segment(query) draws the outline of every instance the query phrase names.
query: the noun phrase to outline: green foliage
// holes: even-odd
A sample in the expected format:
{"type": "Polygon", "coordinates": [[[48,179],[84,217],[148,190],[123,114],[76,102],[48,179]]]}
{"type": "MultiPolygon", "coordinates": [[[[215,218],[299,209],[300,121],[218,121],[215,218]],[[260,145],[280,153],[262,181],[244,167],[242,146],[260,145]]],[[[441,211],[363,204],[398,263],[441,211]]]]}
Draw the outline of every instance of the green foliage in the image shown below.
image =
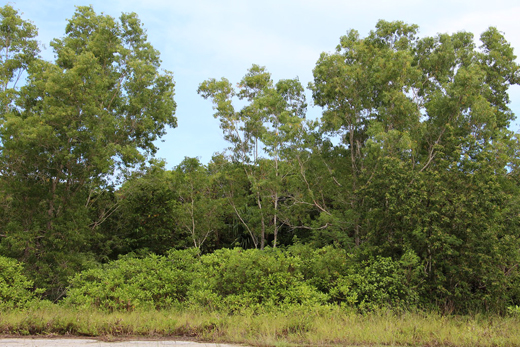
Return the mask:
{"type": "Polygon", "coordinates": [[[23,273],[23,266],[15,260],[0,256],[0,309],[25,308],[37,301],[37,295],[42,293],[42,290],[33,291],[33,282],[27,279],[27,278],[23,273]]]}
{"type": "MultiPolygon", "coordinates": [[[[37,49],[34,45],[35,28],[20,19],[7,5],[2,11],[2,37],[14,32],[13,49],[1,66],[2,83],[4,88],[13,77],[14,70],[27,70],[27,78],[23,87],[18,91],[1,98],[14,107],[2,107],[0,115],[0,198],[5,211],[0,215],[1,253],[23,261],[38,284],[47,286],[50,296],[57,298],[63,294],[67,276],[86,267],[100,255],[94,254],[99,238],[98,227],[107,217],[107,213],[93,214],[91,209],[94,204],[102,211],[114,211],[114,200],[94,198],[103,196],[103,190],[112,187],[115,176],[144,162],[145,157],[157,151],[154,141],[164,134],[167,126],[176,126],[173,76],[168,72],[161,72],[159,54],[147,41],[146,33],[136,14],[123,14],[118,20],[103,14],[97,15],[92,7],[78,7],[66,26],[64,37],[51,41],[56,59],[52,62],[34,59],[37,49]],[[102,201],[109,205],[98,205],[102,201]]],[[[2,39],[2,45],[12,41],[2,39]]],[[[10,47],[1,47],[7,52],[10,47]]]]}
{"type": "Polygon", "coordinates": [[[7,112],[15,106],[13,102],[17,98],[17,93],[21,85],[20,81],[23,73],[27,72],[29,67],[37,57],[39,50],[38,44],[35,38],[37,35],[37,28],[29,21],[23,20],[15,9],[8,4],[0,8],[0,47],[2,54],[0,57],[0,119],[4,118],[4,113],[7,112]]]}
{"type": "Polygon", "coordinates": [[[190,301],[194,304],[232,311],[236,310],[284,307],[290,305],[307,305],[311,306],[325,302],[328,297],[303,281],[300,269],[302,264],[301,259],[286,254],[282,252],[269,249],[262,251],[256,249],[246,250],[235,248],[218,250],[213,253],[202,256],[200,271],[189,293],[190,301]]]}
{"type": "Polygon", "coordinates": [[[181,303],[221,310],[266,310],[287,307],[294,305],[320,305],[326,302],[327,296],[305,281],[300,270],[302,263],[300,258],[286,254],[281,251],[265,250],[222,249],[198,258],[198,249],[170,251],[167,257],[152,255],[142,258],[124,257],[98,268],[84,271],[73,277],[63,304],[82,308],[94,307],[109,311],[132,310],[139,308],[166,308],[181,303]]]}
{"type": "MultiPolygon", "coordinates": [[[[337,181],[339,194],[327,194],[335,211],[322,212],[323,218],[336,231],[343,220],[344,231],[359,247],[370,251],[373,257],[397,259],[410,250],[418,257],[417,267],[425,274],[421,295],[424,299],[448,312],[492,309],[501,312],[514,297],[519,255],[518,240],[516,189],[511,186],[519,150],[518,140],[507,128],[514,117],[508,106],[507,88],[518,83],[519,66],[511,46],[495,28],[490,28],[481,35],[482,46],[476,48],[472,33],[440,34],[434,37],[418,38],[416,26],[398,22],[380,21],[369,35],[363,39],[354,29],[342,37],[335,53],[322,54],[314,70],[314,83],[310,85],[315,103],[324,107],[321,130],[339,136],[341,141],[332,160],[324,156],[331,170],[346,181],[337,181]]],[[[319,229],[320,235],[331,235],[325,230],[319,229]]],[[[353,280],[360,287],[361,279],[353,280]]]]}
{"type": "MultiPolygon", "coordinates": [[[[95,13],[92,7],[78,7],[65,29],[64,36],[51,42],[56,58],[52,61],[39,60],[36,28],[9,5],[0,8],[0,142],[0,254],[25,262],[25,273],[53,299],[61,298],[72,275],[67,303],[110,310],[128,310],[140,307],[164,308],[182,302],[234,311],[338,302],[365,311],[388,307],[436,306],[443,312],[512,311],[520,302],[520,141],[508,128],[515,117],[509,106],[508,88],[520,83],[520,69],[511,46],[495,27],[482,33],[478,48],[471,33],[463,32],[419,38],[417,25],[382,21],[364,38],[355,29],[342,36],[334,53],[322,53],[313,72],[315,80],[309,85],[315,104],[324,108],[322,119],[304,123],[306,104],[304,89],[297,78],[275,82],[265,67],[253,65],[236,86],[226,79],[208,79],[199,85],[198,94],[212,102],[225,139],[231,143],[230,156],[216,155],[208,165],[189,157],[169,172],[160,161],[144,162],[157,151],[155,143],[168,126],[176,126],[173,78],[171,72],[161,72],[159,54],[147,41],[146,33],[136,14],[124,14],[118,19],[95,13]],[[168,251],[190,245],[204,253],[224,247],[267,248],[265,252],[254,250],[222,250],[196,258],[196,251],[168,251]],[[128,253],[139,254],[145,258],[126,256],[101,267],[99,263],[128,253]],[[121,186],[115,183],[116,176],[128,178],[121,186]],[[15,83],[27,75],[23,88],[15,83]]],[[[31,282],[20,281],[20,298],[31,282]]]]}
{"type": "Polygon", "coordinates": [[[400,261],[394,261],[390,258],[378,257],[363,261],[350,268],[347,274],[338,279],[335,286],[330,291],[331,296],[335,301],[344,303],[350,306],[356,306],[363,312],[377,310],[383,308],[392,308],[396,309],[405,308],[409,309],[418,303],[419,297],[416,287],[418,283],[417,272],[419,259],[415,255],[408,254],[400,261]]]}
{"type": "Polygon", "coordinates": [[[231,143],[232,159],[233,163],[239,163],[249,182],[249,194],[251,202],[247,209],[254,214],[250,220],[244,219],[234,197],[237,193],[231,190],[227,195],[237,217],[248,231],[255,246],[264,249],[268,235],[273,234],[273,248],[277,247],[281,216],[279,202],[284,192],[283,185],[288,173],[288,166],[282,167],[281,161],[288,158],[300,134],[307,106],[303,87],[298,79],[282,80],[275,84],[264,66],[253,65],[238,84],[236,91],[225,77],[218,81],[213,78],[207,80],[200,84],[198,92],[203,98],[213,100],[215,112],[214,117],[220,119],[220,126],[224,133],[224,138],[231,143]],[[239,111],[235,111],[233,103],[235,97],[249,103],[239,111]],[[272,160],[264,160],[259,152],[262,148],[272,160]]]}
{"type": "Polygon", "coordinates": [[[507,312],[509,315],[516,316],[520,316],[520,306],[516,305],[512,306],[508,306],[507,308],[507,312]]]}
{"type": "Polygon", "coordinates": [[[314,248],[308,245],[299,244],[299,243],[287,248],[287,254],[291,256],[299,258],[301,261],[300,270],[306,282],[324,293],[329,293],[331,289],[336,286],[337,281],[345,275],[350,267],[354,265],[352,259],[347,256],[347,252],[343,249],[331,246],[326,246],[322,248],[314,248]]]}
{"type": "Polygon", "coordinates": [[[168,257],[152,255],[142,258],[138,258],[127,256],[98,268],[84,271],[71,278],[70,284],[64,304],[79,307],[94,307],[109,311],[120,310],[133,310],[139,308],[166,308],[186,300],[186,294],[192,280],[193,272],[196,261],[197,251],[192,250],[184,251],[171,251],[168,257]]]}
{"type": "Polygon", "coordinates": [[[223,196],[223,192],[218,183],[218,175],[210,172],[206,166],[202,165],[197,158],[185,158],[173,171],[173,176],[176,199],[174,214],[176,227],[189,235],[189,243],[195,247],[201,249],[208,240],[213,240],[216,238],[218,231],[224,228],[223,218],[226,210],[225,204],[226,200],[223,196]]]}
{"type": "Polygon", "coordinates": [[[175,178],[171,171],[165,170],[163,162],[154,162],[143,171],[134,173],[115,194],[117,208],[113,212],[108,220],[101,225],[100,229],[107,241],[111,245],[112,257],[133,252],[142,254],[148,252],[164,255],[169,250],[173,248],[185,248],[188,244],[187,233],[176,227],[176,217],[175,210],[177,202],[176,185],[175,178]]]}

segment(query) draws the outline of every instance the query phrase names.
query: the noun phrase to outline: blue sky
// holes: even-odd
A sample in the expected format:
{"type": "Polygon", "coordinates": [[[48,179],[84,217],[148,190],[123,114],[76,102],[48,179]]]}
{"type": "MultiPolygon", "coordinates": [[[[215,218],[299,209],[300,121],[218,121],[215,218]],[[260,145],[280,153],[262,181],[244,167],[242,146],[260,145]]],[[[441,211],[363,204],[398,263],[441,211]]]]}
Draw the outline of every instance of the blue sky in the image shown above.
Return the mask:
{"type": "MultiPolygon", "coordinates": [[[[226,77],[232,82],[238,82],[252,64],[264,65],[272,74],[274,80],[298,77],[305,87],[312,79],[312,70],[321,52],[332,52],[342,36],[350,29],[357,29],[363,36],[373,29],[379,19],[398,20],[420,25],[419,36],[430,36],[440,33],[451,33],[464,30],[474,33],[477,37],[490,26],[497,27],[516,50],[516,54],[520,54],[520,2],[509,0],[457,0],[445,1],[399,0],[385,1],[381,0],[351,1],[329,0],[264,0],[260,1],[210,0],[143,0],[88,0],[84,2],[63,0],[20,0],[8,2],[16,9],[20,10],[23,18],[31,20],[39,29],[39,39],[46,47],[53,38],[63,36],[67,19],[72,17],[76,5],[93,5],[95,11],[117,17],[123,12],[136,12],[147,30],[149,41],[160,51],[164,69],[172,71],[175,75],[178,128],[170,129],[159,144],[158,157],[166,159],[168,169],[179,164],[185,156],[198,157],[206,164],[214,153],[223,151],[228,145],[223,139],[218,123],[214,118],[211,102],[203,99],[196,93],[198,85],[206,79],[226,77]]],[[[516,86],[510,90],[512,110],[520,116],[520,87],[516,86]]],[[[319,117],[321,108],[309,106],[309,117],[319,117]]],[[[52,52],[48,47],[43,53],[44,58],[52,60],[52,52]]],[[[519,131],[518,120],[512,130],[519,131]]]]}

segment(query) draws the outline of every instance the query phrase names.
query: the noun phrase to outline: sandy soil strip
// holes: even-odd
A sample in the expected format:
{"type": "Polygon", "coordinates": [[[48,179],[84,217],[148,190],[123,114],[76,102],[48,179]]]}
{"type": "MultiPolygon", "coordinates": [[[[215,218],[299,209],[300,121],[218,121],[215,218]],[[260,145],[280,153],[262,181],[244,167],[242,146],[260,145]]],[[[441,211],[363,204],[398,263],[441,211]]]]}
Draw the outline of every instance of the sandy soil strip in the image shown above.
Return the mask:
{"type": "Polygon", "coordinates": [[[0,340],[0,347],[67,347],[69,346],[74,347],[78,346],[83,347],[156,347],[167,346],[190,347],[237,347],[236,345],[209,343],[200,343],[188,341],[168,341],[164,340],[156,341],[144,341],[134,340],[115,342],[107,342],[91,339],[67,339],[61,338],[57,339],[49,338],[44,339],[32,338],[5,338],[0,340]]]}

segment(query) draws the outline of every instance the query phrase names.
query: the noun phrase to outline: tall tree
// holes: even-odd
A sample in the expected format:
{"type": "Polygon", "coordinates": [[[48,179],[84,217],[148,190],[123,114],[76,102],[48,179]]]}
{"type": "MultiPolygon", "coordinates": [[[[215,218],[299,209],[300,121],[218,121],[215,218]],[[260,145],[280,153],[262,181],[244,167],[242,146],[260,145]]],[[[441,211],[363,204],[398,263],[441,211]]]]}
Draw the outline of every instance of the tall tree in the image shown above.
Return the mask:
{"type": "Polygon", "coordinates": [[[87,212],[97,191],[110,184],[116,173],[143,162],[146,156],[156,153],[154,141],[164,133],[167,126],[176,126],[173,77],[170,72],[160,72],[159,54],[147,41],[146,33],[136,14],[123,14],[118,20],[106,15],[97,15],[91,7],[77,7],[75,14],[68,22],[64,37],[50,42],[57,59],[53,62],[34,60],[28,66],[28,77],[15,102],[16,106],[3,114],[0,126],[0,162],[1,178],[12,211],[2,223],[2,234],[6,235],[0,245],[2,252],[30,263],[32,271],[39,276],[39,281],[57,290],[53,295],[58,296],[67,276],[88,259],[88,245],[95,232],[96,225],[87,212]]]}
{"type": "Polygon", "coordinates": [[[255,210],[258,215],[259,227],[251,227],[240,214],[239,209],[235,206],[237,215],[251,233],[253,240],[255,239],[253,228],[260,229],[260,248],[264,248],[266,242],[269,225],[271,225],[274,238],[273,246],[276,247],[279,224],[278,212],[279,208],[278,203],[280,196],[280,181],[284,175],[280,172],[280,160],[288,143],[292,140],[300,127],[306,111],[305,95],[302,87],[298,79],[282,80],[275,84],[264,67],[253,65],[244,77],[238,84],[238,91],[234,89],[231,83],[225,78],[219,81],[212,79],[204,81],[199,87],[198,92],[205,98],[211,98],[217,111],[214,116],[219,119],[226,139],[232,143],[233,160],[241,163],[250,182],[250,188],[256,204],[255,210]],[[235,111],[232,100],[235,96],[249,103],[239,111],[235,111]],[[273,161],[274,166],[270,168],[270,161],[266,161],[260,157],[262,149],[268,154],[268,158],[273,161]]]}
{"type": "Polygon", "coordinates": [[[28,68],[37,58],[39,51],[38,43],[35,38],[37,35],[37,28],[30,22],[22,19],[18,14],[18,12],[9,5],[0,8],[0,109],[0,115],[4,115],[13,107],[17,92],[23,83],[23,75],[27,72],[28,68]]]}
{"type": "MultiPolygon", "coordinates": [[[[110,257],[114,260],[118,255],[133,252],[140,254],[150,252],[157,254],[164,254],[172,248],[184,248],[190,245],[187,233],[176,226],[177,187],[173,172],[165,169],[165,162],[153,160],[144,170],[135,171],[113,195],[116,200],[115,208],[109,217],[100,226],[100,232],[103,237],[103,245],[109,245],[111,252],[110,257]]],[[[94,205],[94,212],[101,210],[94,205]]]]}
{"type": "Polygon", "coordinates": [[[224,202],[225,198],[220,194],[220,190],[214,182],[215,178],[208,170],[205,166],[201,164],[197,158],[185,158],[176,168],[174,172],[173,179],[175,183],[177,198],[175,214],[177,227],[181,229],[190,235],[192,245],[196,248],[201,249],[206,241],[212,239],[220,229],[223,229],[224,209],[224,202]]]}
{"type": "Polygon", "coordinates": [[[476,300],[470,304],[501,305],[498,293],[507,291],[516,266],[510,264],[504,268],[502,252],[515,255],[511,259],[518,259],[518,228],[506,229],[514,204],[511,188],[519,145],[507,126],[514,117],[508,106],[507,87],[519,83],[519,67],[510,45],[494,27],[481,34],[481,47],[477,50],[472,34],[464,32],[420,39],[416,37],[417,27],[399,22],[380,21],[367,38],[361,38],[354,30],[342,38],[336,53],[322,55],[314,71],[316,82],[311,86],[316,103],[324,107],[323,128],[341,136],[343,148],[348,152],[349,170],[344,171],[351,181],[350,189],[343,192],[350,202],[354,225],[350,232],[358,245],[377,253],[398,258],[410,250],[421,258],[427,278],[428,297],[452,308],[472,293],[476,300]]]}
{"type": "Polygon", "coordinates": [[[343,207],[352,215],[352,225],[351,236],[359,247],[363,236],[358,208],[363,204],[363,199],[357,192],[376,168],[367,163],[363,150],[369,137],[368,130],[375,123],[380,124],[383,131],[411,131],[419,121],[420,113],[412,98],[419,73],[417,68],[412,65],[414,56],[411,52],[418,26],[405,24],[401,22],[391,22],[380,21],[367,38],[361,38],[355,29],[341,37],[335,53],[329,54],[323,52],[314,69],[314,83],[310,84],[315,103],[325,108],[322,119],[323,129],[341,138],[342,144],[348,152],[349,171],[347,175],[351,184],[343,186],[348,205],[343,207]]]}

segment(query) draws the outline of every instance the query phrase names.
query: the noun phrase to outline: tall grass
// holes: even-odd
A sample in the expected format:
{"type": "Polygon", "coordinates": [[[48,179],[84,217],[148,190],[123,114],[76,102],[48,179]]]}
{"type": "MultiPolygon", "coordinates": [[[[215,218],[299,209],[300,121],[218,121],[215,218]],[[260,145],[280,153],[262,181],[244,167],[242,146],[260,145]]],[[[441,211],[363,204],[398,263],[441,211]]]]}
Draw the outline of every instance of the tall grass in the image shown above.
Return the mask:
{"type": "Polygon", "coordinates": [[[294,307],[285,311],[225,313],[199,308],[121,312],[108,313],[95,310],[79,310],[52,305],[39,308],[7,311],[0,314],[0,335],[64,335],[110,337],[132,336],[145,337],[188,338],[203,341],[225,342],[257,346],[283,346],[304,345],[309,346],[366,345],[459,346],[520,346],[520,318],[491,316],[445,316],[435,313],[396,313],[384,311],[362,315],[339,307],[294,307]]]}

